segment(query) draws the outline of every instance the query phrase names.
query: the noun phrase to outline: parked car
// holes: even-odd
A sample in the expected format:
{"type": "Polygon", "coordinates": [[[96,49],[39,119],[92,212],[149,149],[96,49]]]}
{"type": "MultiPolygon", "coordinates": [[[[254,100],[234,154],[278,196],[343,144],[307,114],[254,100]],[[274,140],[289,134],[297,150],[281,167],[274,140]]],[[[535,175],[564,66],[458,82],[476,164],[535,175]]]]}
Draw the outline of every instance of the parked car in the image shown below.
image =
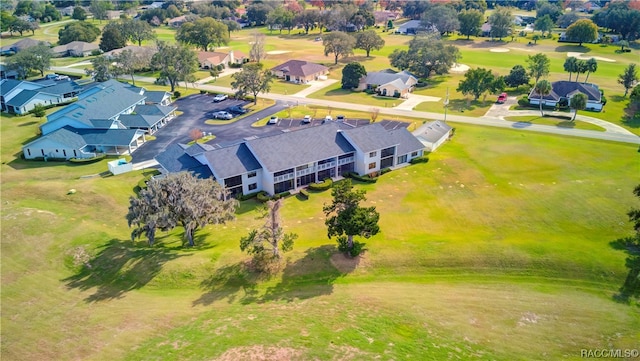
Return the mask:
{"type": "Polygon", "coordinates": [[[507,93],[502,92],[498,97],[497,102],[499,104],[504,104],[507,99],[507,93]]]}
{"type": "Polygon", "coordinates": [[[248,112],[249,110],[242,107],[243,106],[237,105],[235,106],[229,107],[227,110],[228,112],[236,114],[244,114],[248,112]]]}
{"type": "Polygon", "coordinates": [[[220,102],[225,100],[229,97],[225,94],[218,94],[214,96],[213,101],[216,102],[220,102]]]}
{"type": "Polygon", "coordinates": [[[336,119],[336,121],[345,121],[345,119],[346,119],[344,115],[338,115],[336,119]]]}
{"type": "Polygon", "coordinates": [[[213,113],[213,115],[214,119],[220,119],[229,120],[233,118],[234,116],[234,115],[226,111],[220,111],[213,113]]]}
{"type": "Polygon", "coordinates": [[[306,123],[311,123],[312,119],[310,115],[305,115],[302,121],[302,122],[308,124],[306,123]]]}
{"type": "Polygon", "coordinates": [[[329,122],[333,121],[333,117],[331,115],[327,115],[327,117],[326,115],[323,121],[323,123],[328,122],[329,122]]]}
{"type": "Polygon", "coordinates": [[[277,116],[271,116],[268,122],[268,124],[277,124],[279,120],[277,116]]]}

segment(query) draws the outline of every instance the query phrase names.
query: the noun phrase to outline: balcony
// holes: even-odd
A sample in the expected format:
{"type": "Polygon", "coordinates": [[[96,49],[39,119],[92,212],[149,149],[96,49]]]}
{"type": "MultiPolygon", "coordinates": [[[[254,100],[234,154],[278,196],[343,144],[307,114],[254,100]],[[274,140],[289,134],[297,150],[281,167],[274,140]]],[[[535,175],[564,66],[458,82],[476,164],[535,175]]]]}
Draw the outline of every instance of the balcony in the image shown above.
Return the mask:
{"type": "Polygon", "coordinates": [[[292,179],[294,179],[294,172],[275,177],[274,178],[274,183],[277,183],[285,181],[292,179]]]}
{"type": "Polygon", "coordinates": [[[307,175],[315,172],[315,167],[308,167],[308,168],[296,171],[296,176],[300,177],[301,176],[307,175]]]}
{"type": "Polygon", "coordinates": [[[327,163],[321,164],[317,166],[317,170],[319,171],[331,168],[333,168],[336,166],[336,162],[329,162],[331,163],[327,163]]]}
{"type": "Polygon", "coordinates": [[[346,164],[355,162],[355,157],[348,157],[350,158],[339,159],[338,161],[338,165],[340,166],[346,164]]]}

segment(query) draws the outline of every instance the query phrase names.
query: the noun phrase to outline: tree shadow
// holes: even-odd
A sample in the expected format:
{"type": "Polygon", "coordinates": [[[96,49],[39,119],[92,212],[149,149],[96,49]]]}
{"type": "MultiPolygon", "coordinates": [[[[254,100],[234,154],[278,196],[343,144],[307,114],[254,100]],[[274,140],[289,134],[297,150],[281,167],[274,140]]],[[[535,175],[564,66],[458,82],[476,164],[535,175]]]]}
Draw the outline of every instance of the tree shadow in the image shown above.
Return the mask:
{"type": "Polygon", "coordinates": [[[272,287],[269,287],[262,298],[264,301],[283,300],[290,302],[296,299],[306,299],[331,294],[333,291],[333,285],[336,280],[355,270],[360,259],[346,259],[348,262],[340,262],[340,271],[331,260],[334,257],[344,257],[344,255],[338,253],[337,248],[333,245],[325,245],[320,247],[310,248],[305,252],[305,256],[295,261],[287,263],[284,269],[280,283],[272,287]]]}
{"type": "Polygon", "coordinates": [[[196,300],[192,302],[192,306],[203,305],[209,305],[219,300],[226,299],[231,303],[238,299],[244,304],[253,302],[258,300],[256,287],[258,278],[257,275],[251,272],[246,262],[240,262],[217,269],[215,273],[207,279],[201,282],[200,286],[207,291],[196,300]],[[238,294],[243,291],[243,295],[238,294]]]}
{"type": "Polygon", "coordinates": [[[555,52],[570,52],[587,53],[591,51],[591,49],[590,48],[577,45],[561,45],[563,46],[558,46],[555,48],[555,52]]]}
{"type": "Polygon", "coordinates": [[[85,298],[85,302],[95,302],[113,299],[121,298],[128,292],[142,287],[149,283],[161,270],[164,264],[183,255],[177,254],[175,248],[167,248],[158,243],[154,247],[142,246],[132,241],[125,241],[113,239],[100,247],[96,255],[84,263],[81,269],[74,275],[63,280],[68,288],[73,288],[85,291],[96,287],[94,294],[85,298]]]}
{"type": "Polygon", "coordinates": [[[630,303],[632,298],[640,298],[640,238],[636,237],[628,237],[626,238],[621,238],[610,242],[610,246],[614,249],[624,251],[628,256],[625,260],[625,267],[629,270],[624,283],[619,289],[618,293],[613,296],[614,300],[621,303],[630,303]]]}

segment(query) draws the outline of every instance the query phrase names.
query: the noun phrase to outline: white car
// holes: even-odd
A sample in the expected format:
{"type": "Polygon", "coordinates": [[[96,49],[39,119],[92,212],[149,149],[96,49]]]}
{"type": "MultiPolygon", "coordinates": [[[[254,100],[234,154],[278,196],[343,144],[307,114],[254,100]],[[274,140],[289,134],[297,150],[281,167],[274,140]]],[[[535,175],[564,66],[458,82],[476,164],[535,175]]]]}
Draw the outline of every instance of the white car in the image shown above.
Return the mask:
{"type": "Polygon", "coordinates": [[[279,120],[277,116],[271,116],[268,122],[268,124],[277,124],[279,120]]]}
{"type": "Polygon", "coordinates": [[[310,115],[305,115],[302,121],[304,123],[311,123],[312,119],[310,115]]]}
{"type": "Polygon", "coordinates": [[[218,94],[214,96],[213,101],[216,102],[220,102],[225,100],[229,97],[225,94],[218,94]]]}
{"type": "Polygon", "coordinates": [[[220,119],[229,120],[233,118],[233,114],[230,113],[225,111],[219,111],[212,114],[215,119],[220,119]]]}
{"type": "Polygon", "coordinates": [[[327,117],[326,115],[323,122],[329,122],[333,121],[333,117],[331,115],[327,115],[327,117]]]}

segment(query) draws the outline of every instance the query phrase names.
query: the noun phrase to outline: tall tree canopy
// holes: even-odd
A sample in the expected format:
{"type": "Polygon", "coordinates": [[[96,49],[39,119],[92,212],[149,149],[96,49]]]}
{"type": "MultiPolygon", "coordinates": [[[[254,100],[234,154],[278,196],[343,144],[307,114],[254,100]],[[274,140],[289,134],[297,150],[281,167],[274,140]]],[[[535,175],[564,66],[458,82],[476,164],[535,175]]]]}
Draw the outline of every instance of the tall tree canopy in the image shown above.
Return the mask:
{"type": "Polygon", "coordinates": [[[369,57],[372,50],[379,50],[383,48],[386,42],[377,34],[375,30],[366,30],[356,34],[356,42],[354,47],[357,49],[361,49],[366,51],[366,56],[369,57]]]}
{"type": "Polygon", "coordinates": [[[460,25],[460,33],[467,36],[467,40],[471,36],[476,36],[480,32],[484,19],[483,13],[478,10],[474,9],[468,10],[463,10],[458,14],[458,18],[460,25]]]}
{"type": "Polygon", "coordinates": [[[358,87],[361,78],[367,74],[365,67],[361,63],[355,62],[351,62],[344,67],[342,71],[342,78],[341,83],[343,89],[352,89],[358,87]]]}
{"type": "Polygon", "coordinates": [[[636,8],[632,8],[629,1],[616,1],[610,3],[604,8],[593,15],[592,19],[598,26],[608,28],[620,34],[624,40],[631,41],[640,38],[640,10],[636,8]]]}
{"type": "Polygon", "coordinates": [[[509,74],[505,78],[505,84],[510,87],[519,87],[520,85],[524,85],[529,83],[530,79],[525,68],[521,65],[515,65],[511,70],[509,74]]]}
{"type": "Polygon", "coordinates": [[[196,53],[187,47],[180,45],[170,45],[162,41],[158,41],[158,51],[153,56],[151,60],[151,66],[160,71],[160,79],[168,80],[172,93],[179,81],[187,81],[197,70],[199,65],[196,53]]]}
{"type": "Polygon", "coordinates": [[[629,89],[633,87],[634,83],[639,80],[636,68],[636,64],[632,63],[627,66],[622,74],[618,78],[618,83],[624,86],[625,90],[624,97],[626,97],[628,93],[629,89]]]}
{"type": "Polygon", "coordinates": [[[100,29],[96,26],[90,23],[81,21],[66,24],[64,28],[59,30],[58,33],[59,39],[58,43],[61,45],[67,44],[73,41],[94,42],[101,33],[100,29]]]}
{"type": "Polygon", "coordinates": [[[112,61],[103,55],[101,55],[91,59],[92,68],[85,69],[85,73],[93,78],[97,82],[103,82],[108,80],[116,76],[116,74],[112,65],[112,61]]]}
{"type": "Polygon", "coordinates": [[[193,22],[186,22],[179,28],[176,34],[176,40],[177,40],[183,43],[195,45],[205,51],[208,51],[211,45],[220,46],[228,44],[229,40],[228,28],[225,24],[212,18],[207,17],[198,19],[193,22]]]}
{"type": "Polygon", "coordinates": [[[457,47],[446,43],[437,37],[432,35],[418,36],[410,41],[408,50],[401,50],[397,49],[389,56],[392,66],[409,71],[420,78],[426,79],[434,73],[439,75],[448,73],[449,70],[460,57],[460,53],[457,47]]]}
{"type": "Polygon", "coordinates": [[[154,242],[156,229],[167,231],[180,226],[184,228],[184,235],[189,246],[195,246],[193,236],[197,230],[211,224],[223,224],[235,218],[234,213],[238,204],[237,200],[228,197],[228,191],[219,184],[210,178],[204,179],[198,178],[190,173],[184,172],[169,175],[165,178],[149,181],[146,189],[141,190],[137,197],[130,197],[129,211],[126,216],[129,226],[134,228],[132,232],[132,239],[138,238],[145,234],[151,246],[154,242]]]}
{"type": "Polygon", "coordinates": [[[366,200],[365,195],[366,192],[362,190],[354,190],[350,179],[346,179],[333,185],[332,193],[332,203],[322,207],[326,217],[325,223],[328,228],[328,237],[338,236],[339,248],[343,251],[348,252],[353,256],[358,255],[353,253],[354,249],[354,236],[361,236],[367,238],[376,234],[380,231],[378,223],[380,215],[374,207],[364,207],[360,206],[360,202],[366,200]],[[346,236],[346,243],[343,237],[341,236],[346,236]]]}
{"type": "Polygon", "coordinates": [[[540,78],[549,74],[550,68],[550,61],[546,54],[538,53],[532,56],[528,56],[527,60],[529,73],[534,79],[535,83],[537,84],[540,78]]]}
{"type": "Polygon", "coordinates": [[[346,33],[339,31],[335,31],[327,34],[323,36],[324,54],[326,56],[330,54],[334,55],[335,64],[337,64],[339,58],[341,57],[345,58],[353,54],[353,49],[356,43],[355,39],[350,35],[346,33]]]}
{"type": "Polygon", "coordinates": [[[570,40],[579,42],[579,46],[582,46],[582,42],[592,42],[598,39],[598,30],[597,25],[588,19],[582,19],[575,22],[567,28],[566,34],[566,38],[570,40]]]}
{"type": "Polygon", "coordinates": [[[422,16],[421,24],[428,29],[434,27],[442,34],[447,34],[456,31],[460,28],[460,22],[458,18],[458,15],[452,7],[445,5],[436,5],[429,8],[422,16]]]}
{"type": "Polygon", "coordinates": [[[510,35],[513,31],[514,26],[513,21],[513,17],[511,11],[507,8],[498,7],[495,11],[489,18],[489,23],[491,26],[491,32],[490,30],[491,37],[496,37],[501,39],[510,35]]]}
{"type": "Polygon", "coordinates": [[[104,27],[99,45],[100,49],[104,52],[122,48],[126,45],[127,39],[122,32],[120,27],[117,22],[111,22],[104,27]]]}
{"type": "Polygon", "coordinates": [[[254,104],[257,104],[257,95],[262,92],[269,92],[273,80],[273,76],[270,70],[262,70],[263,66],[261,63],[248,63],[243,65],[242,71],[232,74],[232,80],[231,87],[235,90],[237,96],[241,97],[247,94],[252,94],[254,97],[254,104]]]}
{"type": "Polygon", "coordinates": [[[476,100],[483,94],[489,91],[493,91],[498,88],[498,77],[489,70],[483,68],[469,69],[464,75],[464,79],[459,82],[459,86],[456,90],[466,95],[470,94],[474,96],[474,100],[476,100]]]}
{"type": "Polygon", "coordinates": [[[249,57],[252,61],[259,63],[266,57],[265,44],[266,37],[263,33],[255,32],[251,35],[253,40],[251,46],[249,57]]]}
{"type": "Polygon", "coordinates": [[[574,115],[571,121],[575,121],[578,111],[581,110],[585,109],[587,104],[588,98],[585,94],[578,92],[578,93],[574,95],[570,98],[570,101],[569,105],[571,109],[574,109],[574,115]]]}
{"type": "Polygon", "coordinates": [[[541,99],[550,93],[552,88],[551,83],[547,80],[543,79],[543,80],[538,81],[535,86],[535,91],[539,96],[539,106],[541,114],[541,116],[544,116],[543,109],[542,104],[543,106],[543,100],[541,99]]]}
{"type": "Polygon", "coordinates": [[[51,59],[53,56],[52,50],[44,42],[40,42],[38,45],[25,49],[10,57],[6,60],[8,68],[16,71],[21,79],[26,78],[32,70],[39,72],[41,76],[44,76],[44,72],[50,68],[51,63],[51,59]]]}
{"type": "Polygon", "coordinates": [[[535,31],[536,30],[540,30],[543,35],[546,31],[549,35],[550,34],[555,24],[554,22],[549,15],[546,15],[542,17],[537,19],[536,20],[534,26],[535,31]]]}

